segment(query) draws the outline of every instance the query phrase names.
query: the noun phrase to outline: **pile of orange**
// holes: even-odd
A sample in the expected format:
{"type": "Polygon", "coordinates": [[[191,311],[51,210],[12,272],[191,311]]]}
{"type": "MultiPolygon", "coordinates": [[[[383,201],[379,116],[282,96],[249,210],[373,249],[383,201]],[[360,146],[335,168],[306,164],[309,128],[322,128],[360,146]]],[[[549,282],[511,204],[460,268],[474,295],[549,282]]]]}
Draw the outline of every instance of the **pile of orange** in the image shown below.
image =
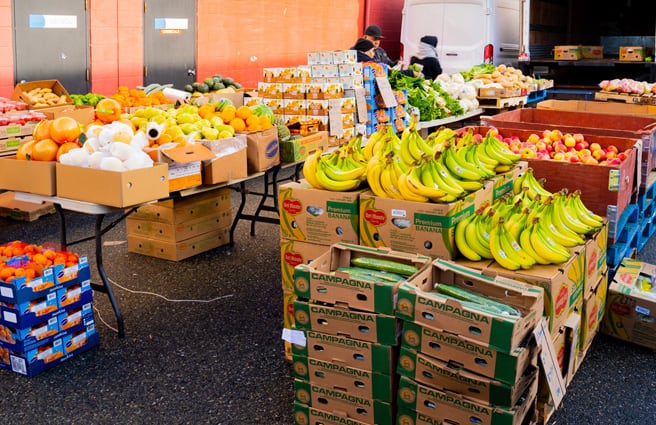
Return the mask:
{"type": "Polygon", "coordinates": [[[16,153],[16,158],[20,160],[49,161],[57,161],[62,154],[67,152],[74,148],[80,147],[79,138],[82,133],[82,128],[79,122],[71,117],[63,116],[50,120],[46,119],[39,122],[35,127],[33,131],[33,140],[27,142],[20,145],[16,153]]]}
{"type": "Polygon", "coordinates": [[[251,132],[264,130],[269,128],[273,125],[268,117],[255,115],[249,107],[244,105],[242,106],[236,107],[232,105],[228,105],[223,108],[220,115],[224,122],[228,124],[234,128],[236,132],[251,132]]]}
{"type": "Polygon", "coordinates": [[[62,264],[67,268],[79,263],[79,255],[65,250],[56,250],[44,248],[35,244],[28,244],[22,241],[13,241],[0,246],[0,280],[6,282],[10,282],[14,279],[24,277],[28,281],[43,275],[43,270],[57,264],[62,264]],[[27,257],[19,261],[11,261],[12,258],[23,256],[27,257]]]}
{"type": "Polygon", "coordinates": [[[131,89],[126,86],[119,86],[116,94],[112,95],[111,98],[116,100],[124,108],[143,106],[165,105],[171,103],[161,90],[148,95],[142,90],[134,88],[131,89]]]}

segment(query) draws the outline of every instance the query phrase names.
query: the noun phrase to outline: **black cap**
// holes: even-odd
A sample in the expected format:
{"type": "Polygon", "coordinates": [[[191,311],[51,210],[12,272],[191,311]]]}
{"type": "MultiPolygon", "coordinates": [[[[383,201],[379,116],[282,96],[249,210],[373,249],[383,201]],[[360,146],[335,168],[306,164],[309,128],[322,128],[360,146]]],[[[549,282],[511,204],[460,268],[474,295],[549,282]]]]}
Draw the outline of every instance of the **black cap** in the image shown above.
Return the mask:
{"type": "Polygon", "coordinates": [[[376,39],[380,39],[385,38],[382,36],[382,32],[380,27],[376,25],[369,25],[365,30],[364,35],[370,36],[376,38],[376,39]]]}
{"type": "Polygon", "coordinates": [[[425,35],[427,36],[423,36],[420,40],[422,42],[430,45],[434,47],[438,46],[437,45],[438,40],[436,36],[425,35]]]}
{"type": "Polygon", "coordinates": [[[357,50],[362,52],[366,52],[374,48],[375,47],[373,43],[369,40],[363,38],[359,38],[356,42],[352,49],[357,50]]]}

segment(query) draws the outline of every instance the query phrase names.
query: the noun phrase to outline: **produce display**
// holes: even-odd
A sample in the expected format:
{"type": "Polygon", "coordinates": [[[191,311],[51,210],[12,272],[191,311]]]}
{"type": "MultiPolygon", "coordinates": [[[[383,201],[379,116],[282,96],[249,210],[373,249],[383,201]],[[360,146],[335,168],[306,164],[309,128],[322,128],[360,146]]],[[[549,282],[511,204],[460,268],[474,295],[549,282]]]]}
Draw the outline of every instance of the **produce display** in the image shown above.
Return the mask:
{"type": "Polygon", "coordinates": [[[0,113],[4,113],[16,111],[22,111],[27,109],[27,103],[20,101],[12,100],[5,97],[0,97],[0,113]]]}
{"type": "Polygon", "coordinates": [[[43,275],[44,269],[57,264],[63,264],[66,268],[79,263],[79,256],[71,251],[47,248],[36,244],[29,244],[23,241],[16,240],[0,245],[0,280],[8,283],[21,278],[21,282],[28,282],[43,275]]]}
{"type": "Polygon", "coordinates": [[[528,90],[534,82],[532,77],[524,75],[519,69],[502,64],[495,66],[491,64],[485,64],[473,68],[463,73],[466,79],[473,81],[477,87],[495,88],[504,89],[517,89],[528,90]]]}
{"type": "Polygon", "coordinates": [[[200,95],[207,94],[211,92],[221,92],[221,90],[226,90],[229,92],[233,92],[237,89],[242,88],[242,85],[230,77],[224,77],[220,74],[216,74],[201,81],[197,81],[191,84],[185,85],[182,89],[190,93],[200,95]]]}
{"type": "Polygon", "coordinates": [[[119,86],[117,92],[109,97],[117,101],[123,108],[127,108],[143,106],[164,105],[171,103],[167,97],[163,94],[162,89],[165,87],[158,84],[154,84],[143,89],[135,88],[129,88],[125,86],[119,86]]]}
{"type": "Polygon", "coordinates": [[[88,93],[84,94],[69,94],[73,102],[73,105],[77,106],[88,105],[92,106],[96,106],[99,101],[105,98],[105,96],[100,94],[94,93],[88,93]]]}
{"type": "Polygon", "coordinates": [[[68,103],[68,99],[65,94],[59,95],[53,92],[52,88],[46,87],[38,87],[23,93],[23,95],[30,103],[33,108],[38,108],[61,105],[65,105],[68,103]]]}
{"type": "Polygon", "coordinates": [[[39,122],[46,118],[44,114],[41,112],[33,110],[16,110],[9,114],[0,114],[0,126],[8,126],[17,125],[22,126],[30,123],[39,122]]]}
{"type": "Polygon", "coordinates": [[[37,124],[33,131],[33,139],[20,145],[16,153],[16,159],[21,160],[46,161],[55,161],[59,159],[61,155],[73,149],[81,147],[79,140],[82,130],[78,122],[73,118],[64,116],[51,120],[44,119],[37,124]]]}
{"type": "Polygon", "coordinates": [[[656,94],[656,83],[651,83],[625,78],[620,79],[604,80],[599,83],[600,88],[603,92],[616,93],[620,93],[638,95],[656,94]]]}
{"type": "Polygon", "coordinates": [[[459,101],[452,97],[447,91],[443,89],[438,81],[431,81],[427,80],[422,77],[412,77],[404,74],[397,70],[391,69],[389,74],[389,78],[392,89],[397,90],[407,90],[407,100],[409,104],[419,110],[419,116],[421,121],[429,121],[454,116],[462,115],[464,111],[459,101]]]}

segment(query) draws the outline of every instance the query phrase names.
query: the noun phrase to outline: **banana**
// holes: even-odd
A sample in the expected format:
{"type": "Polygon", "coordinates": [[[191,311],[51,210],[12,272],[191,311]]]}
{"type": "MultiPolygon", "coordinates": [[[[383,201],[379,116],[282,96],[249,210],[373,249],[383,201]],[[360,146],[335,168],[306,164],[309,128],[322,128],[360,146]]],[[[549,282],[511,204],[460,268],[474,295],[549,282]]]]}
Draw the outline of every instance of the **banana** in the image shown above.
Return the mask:
{"type": "Polygon", "coordinates": [[[464,161],[459,162],[456,153],[455,148],[451,147],[447,147],[441,154],[440,157],[444,164],[453,175],[463,180],[470,180],[474,181],[482,179],[483,177],[480,173],[469,164],[464,161]]]}
{"type": "Polygon", "coordinates": [[[595,229],[579,220],[577,216],[571,213],[566,204],[567,200],[567,196],[562,192],[560,192],[555,195],[553,210],[556,219],[563,223],[569,228],[579,235],[585,235],[593,233],[595,229]]]}
{"type": "Polygon", "coordinates": [[[476,218],[476,215],[471,215],[461,220],[456,224],[455,231],[455,240],[456,246],[459,252],[466,258],[472,261],[479,261],[483,259],[475,250],[471,248],[468,242],[469,240],[466,235],[466,229],[469,224],[476,218]]]}
{"type": "Polygon", "coordinates": [[[412,186],[407,182],[408,174],[402,174],[397,178],[397,183],[398,189],[401,194],[405,200],[417,202],[428,202],[430,198],[419,193],[414,191],[412,186]]]}
{"type": "Polygon", "coordinates": [[[513,180],[513,194],[518,195],[524,192],[523,183],[526,177],[527,173],[525,170],[523,173],[522,173],[513,180]]]}
{"type": "Polygon", "coordinates": [[[529,227],[529,239],[532,247],[539,256],[553,264],[560,264],[569,260],[570,254],[567,249],[549,236],[545,231],[545,227],[540,222],[540,218],[535,218],[533,222],[529,227]]]}
{"type": "MultiPolygon", "coordinates": [[[[449,170],[441,156],[434,161],[433,168],[438,172],[445,184],[454,189],[459,191],[462,190],[463,192],[467,190],[460,184],[460,180],[453,175],[449,170]]],[[[473,183],[480,182],[480,180],[477,180],[473,183]]]]}
{"type": "Polygon", "coordinates": [[[487,230],[487,222],[483,219],[486,218],[479,213],[478,212],[468,224],[465,230],[465,234],[469,247],[475,251],[480,257],[487,259],[494,259],[490,248],[489,233],[487,230]]]}
{"type": "Polygon", "coordinates": [[[431,186],[424,185],[419,174],[419,167],[415,166],[410,169],[410,170],[406,175],[406,180],[408,188],[417,195],[425,197],[431,199],[444,197],[447,193],[435,185],[431,186]]]}
{"type": "Polygon", "coordinates": [[[486,164],[486,168],[493,170],[499,165],[499,161],[495,159],[490,157],[487,153],[484,146],[483,146],[482,142],[478,142],[475,144],[476,148],[475,151],[476,155],[482,163],[486,164]]]}
{"type": "Polygon", "coordinates": [[[383,165],[380,159],[376,155],[369,160],[367,167],[367,181],[371,190],[376,196],[381,197],[389,197],[381,185],[380,179],[383,165]]]}
{"type": "Polygon", "coordinates": [[[522,269],[528,269],[535,265],[536,261],[522,249],[516,240],[508,231],[504,223],[504,219],[502,218],[499,225],[496,230],[498,234],[500,245],[507,254],[514,260],[519,263],[522,269]]]}
{"type": "Polygon", "coordinates": [[[545,189],[541,183],[534,176],[532,168],[528,168],[525,173],[525,176],[522,183],[522,187],[528,187],[531,198],[534,199],[536,194],[542,197],[548,197],[553,195],[552,193],[545,189]]]}
{"type": "Polygon", "coordinates": [[[316,175],[318,183],[322,186],[327,190],[339,192],[345,191],[349,191],[357,188],[361,184],[361,180],[357,178],[348,180],[334,180],[329,177],[326,173],[326,167],[329,166],[322,161],[319,161],[317,165],[317,171],[316,175]]]}
{"type": "Polygon", "coordinates": [[[385,192],[390,198],[397,199],[404,199],[398,189],[396,180],[396,176],[392,168],[391,160],[388,159],[382,167],[381,175],[380,178],[381,186],[385,192]]]}
{"type": "Polygon", "coordinates": [[[562,221],[562,218],[557,215],[558,213],[555,209],[553,198],[550,198],[549,202],[546,204],[543,215],[546,220],[548,229],[549,228],[553,234],[557,234],[560,243],[567,247],[579,246],[585,244],[585,240],[577,233],[571,229],[567,223],[562,221]]]}
{"type": "Polygon", "coordinates": [[[603,218],[600,216],[590,211],[583,203],[580,197],[580,191],[578,190],[568,195],[568,206],[579,219],[583,222],[597,229],[601,228],[603,225],[603,218]]]}
{"type": "Polygon", "coordinates": [[[502,239],[500,233],[501,226],[495,226],[490,233],[490,247],[494,260],[502,267],[509,270],[519,270],[522,266],[514,254],[514,251],[506,251],[502,245],[502,239]]]}
{"type": "Polygon", "coordinates": [[[495,168],[490,166],[486,163],[481,160],[478,154],[478,145],[472,144],[465,147],[464,155],[465,161],[473,167],[484,178],[491,178],[496,175],[495,168]]]}
{"type": "Polygon", "coordinates": [[[359,179],[362,175],[366,173],[366,168],[347,157],[345,158],[341,156],[340,157],[337,164],[333,165],[329,162],[324,163],[324,173],[331,179],[337,181],[345,181],[359,179]],[[351,169],[349,166],[349,160],[353,163],[351,169]]]}
{"type": "Polygon", "coordinates": [[[431,171],[434,182],[438,185],[438,189],[442,190],[453,197],[458,198],[466,194],[466,193],[463,187],[459,185],[455,179],[449,185],[449,181],[445,180],[444,176],[450,176],[449,172],[444,163],[438,160],[429,160],[427,165],[431,171]]]}
{"type": "Polygon", "coordinates": [[[544,265],[551,264],[552,262],[541,255],[535,250],[531,241],[531,232],[532,234],[534,224],[530,224],[520,232],[519,241],[520,246],[524,249],[525,252],[535,260],[537,264],[544,265]]]}
{"type": "Polygon", "coordinates": [[[320,189],[325,189],[318,180],[316,176],[317,174],[317,164],[320,157],[323,149],[319,148],[312,154],[307,157],[303,165],[302,171],[303,175],[308,182],[315,188],[320,189]]]}
{"type": "Polygon", "coordinates": [[[510,151],[508,147],[493,136],[489,135],[483,139],[482,145],[484,148],[486,155],[499,162],[500,165],[512,165],[521,159],[520,156],[510,151]]]}
{"type": "Polygon", "coordinates": [[[484,186],[483,182],[479,181],[462,180],[456,179],[458,185],[460,185],[465,191],[470,192],[474,192],[483,188],[484,186]]]}

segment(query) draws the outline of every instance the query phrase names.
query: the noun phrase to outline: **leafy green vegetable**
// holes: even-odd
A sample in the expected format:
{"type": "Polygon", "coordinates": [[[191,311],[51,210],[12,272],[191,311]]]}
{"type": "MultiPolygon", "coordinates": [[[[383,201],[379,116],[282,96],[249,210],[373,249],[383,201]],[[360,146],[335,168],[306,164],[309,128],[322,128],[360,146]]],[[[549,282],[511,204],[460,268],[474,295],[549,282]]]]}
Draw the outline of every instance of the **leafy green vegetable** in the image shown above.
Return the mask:
{"type": "Polygon", "coordinates": [[[476,65],[472,67],[466,71],[461,71],[461,74],[465,80],[465,81],[469,81],[473,79],[476,75],[483,74],[490,74],[495,71],[495,66],[492,64],[479,64],[481,65],[476,65]]]}

